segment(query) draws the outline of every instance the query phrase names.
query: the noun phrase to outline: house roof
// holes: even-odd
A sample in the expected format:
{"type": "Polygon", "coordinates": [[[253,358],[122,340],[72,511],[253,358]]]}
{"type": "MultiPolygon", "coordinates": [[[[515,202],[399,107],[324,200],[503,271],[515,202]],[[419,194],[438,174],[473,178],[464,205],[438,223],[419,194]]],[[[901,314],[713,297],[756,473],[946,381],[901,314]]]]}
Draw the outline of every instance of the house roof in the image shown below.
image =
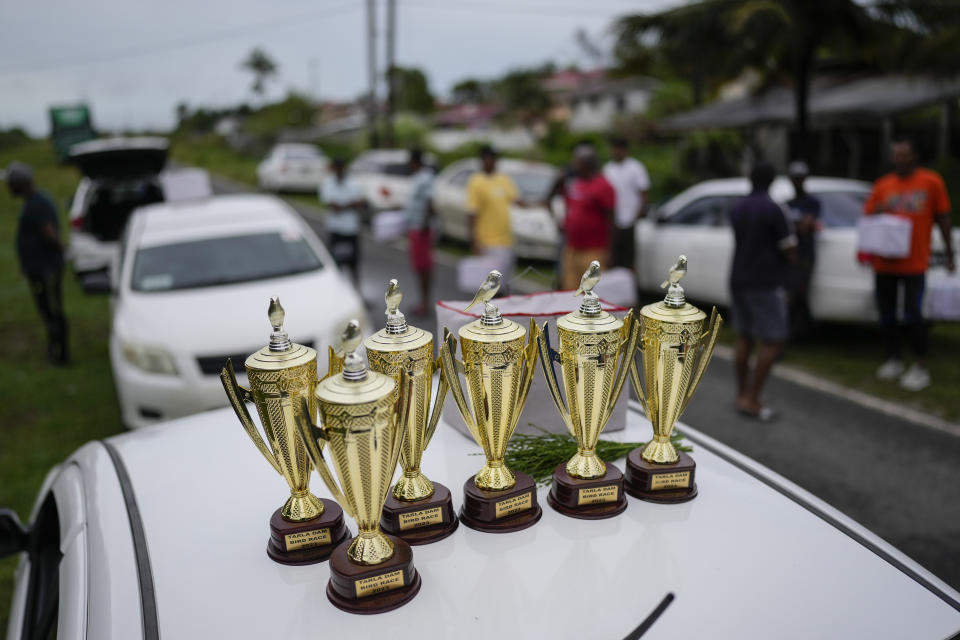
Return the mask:
{"type": "MultiPolygon", "coordinates": [[[[809,106],[811,122],[814,127],[847,121],[874,120],[960,97],[960,76],[948,78],[893,76],[862,78],[829,86],[815,84],[811,89],[809,106]]],[[[777,87],[759,95],[711,103],[699,108],[665,119],[661,124],[662,129],[677,131],[708,128],[736,128],[762,124],[788,124],[794,120],[793,89],[777,87]]]]}

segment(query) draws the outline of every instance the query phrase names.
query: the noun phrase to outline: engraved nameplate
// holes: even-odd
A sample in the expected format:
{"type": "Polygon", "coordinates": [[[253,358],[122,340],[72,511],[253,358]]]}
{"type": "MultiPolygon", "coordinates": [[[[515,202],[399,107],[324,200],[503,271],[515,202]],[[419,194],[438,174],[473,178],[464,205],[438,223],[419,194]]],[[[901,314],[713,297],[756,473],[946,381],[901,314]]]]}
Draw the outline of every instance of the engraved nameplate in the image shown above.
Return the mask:
{"type": "Polygon", "coordinates": [[[403,570],[399,569],[391,572],[354,581],[357,598],[359,598],[392,590],[403,587],[404,583],[403,570]]]}
{"type": "Polygon", "coordinates": [[[578,495],[578,505],[585,505],[612,502],[616,502],[619,497],[619,486],[615,484],[609,485],[580,489],[578,495]]]}
{"type": "Polygon", "coordinates": [[[682,488],[688,488],[690,484],[690,471],[685,471],[681,472],[676,472],[656,474],[651,477],[651,490],[656,490],[682,488]]]}
{"type": "Polygon", "coordinates": [[[291,551],[298,549],[309,548],[332,543],[331,542],[330,528],[319,529],[299,532],[285,535],[284,539],[286,550],[291,551]]]}
{"type": "Polygon", "coordinates": [[[401,531],[428,526],[436,524],[442,524],[443,520],[442,507],[438,506],[431,508],[418,511],[403,513],[399,514],[399,527],[401,531]]]}
{"type": "Polygon", "coordinates": [[[521,495],[516,496],[500,501],[495,504],[495,518],[500,518],[512,515],[531,508],[533,493],[528,492],[521,495]]]}

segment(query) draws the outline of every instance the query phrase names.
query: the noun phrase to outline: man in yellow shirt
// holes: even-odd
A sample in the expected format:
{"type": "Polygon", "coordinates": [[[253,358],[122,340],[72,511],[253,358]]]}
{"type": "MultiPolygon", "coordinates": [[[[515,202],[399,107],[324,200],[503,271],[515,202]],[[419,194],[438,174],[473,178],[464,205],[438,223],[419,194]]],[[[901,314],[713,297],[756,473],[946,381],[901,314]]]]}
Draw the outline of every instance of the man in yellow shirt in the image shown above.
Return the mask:
{"type": "Polygon", "coordinates": [[[497,154],[492,147],[485,145],[480,151],[482,171],[475,173],[467,183],[467,207],[470,212],[471,247],[474,254],[488,256],[498,263],[497,266],[505,275],[512,272],[514,262],[513,239],[510,221],[510,205],[518,201],[519,191],[510,177],[496,171],[497,154]]]}

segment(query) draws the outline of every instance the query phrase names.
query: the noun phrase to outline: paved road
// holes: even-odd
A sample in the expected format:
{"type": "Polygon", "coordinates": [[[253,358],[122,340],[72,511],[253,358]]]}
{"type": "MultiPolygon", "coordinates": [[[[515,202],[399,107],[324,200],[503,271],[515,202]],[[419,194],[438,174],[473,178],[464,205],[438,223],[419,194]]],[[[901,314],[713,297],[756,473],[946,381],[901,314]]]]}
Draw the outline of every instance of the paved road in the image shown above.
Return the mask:
{"type": "MultiPolygon", "coordinates": [[[[766,392],[768,402],[783,412],[779,420],[768,425],[742,419],[733,409],[733,366],[728,360],[716,357],[682,420],[762,463],[846,513],[909,555],[954,587],[960,589],[960,439],[782,379],[772,379],[766,392]]],[[[368,238],[362,244],[362,292],[375,323],[382,311],[384,284],[392,277],[413,282],[407,254],[397,245],[376,245],[368,238]]],[[[446,265],[436,268],[434,294],[439,298],[464,298],[456,287],[452,258],[446,256],[446,265]]],[[[315,208],[293,203],[315,229],[322,232],[315,208]]],[[[518,282],[514,290],[530,290],[530,282],[518,282]]],[[[432,318],[414,319],[426,327],[436,321],[432,318]]],[[[237,187],[219,184],[220,188],[232,190],[237,187]]]]}

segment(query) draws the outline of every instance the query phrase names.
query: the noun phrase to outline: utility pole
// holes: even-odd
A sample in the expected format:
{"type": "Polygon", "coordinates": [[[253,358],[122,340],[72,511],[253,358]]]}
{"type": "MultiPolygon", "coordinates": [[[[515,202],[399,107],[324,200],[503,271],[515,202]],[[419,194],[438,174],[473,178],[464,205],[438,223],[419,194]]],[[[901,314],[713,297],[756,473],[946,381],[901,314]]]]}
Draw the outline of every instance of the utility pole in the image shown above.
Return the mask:
{"type": "Polygon", "coordinates": [[[396,92],[395,54],[396,38],[396,0],[386,0],[387,6],[386,29],[386,54],[387,86],[388,90],[386,114],[386,146],[391,147],[395,146],[394,116],[396,92]]]}
{"type": "Polygon", "coordinates": [[[367,20],[367,40],[368,74],[369,91],[367,109],[368,130],[371,147],[375,148],[379,146],[379,138],[377,130],[377,109],[376,86],[377,81],[376,68],[376,33],[375,0],[367,0],[366,4],[367,20]]]}

